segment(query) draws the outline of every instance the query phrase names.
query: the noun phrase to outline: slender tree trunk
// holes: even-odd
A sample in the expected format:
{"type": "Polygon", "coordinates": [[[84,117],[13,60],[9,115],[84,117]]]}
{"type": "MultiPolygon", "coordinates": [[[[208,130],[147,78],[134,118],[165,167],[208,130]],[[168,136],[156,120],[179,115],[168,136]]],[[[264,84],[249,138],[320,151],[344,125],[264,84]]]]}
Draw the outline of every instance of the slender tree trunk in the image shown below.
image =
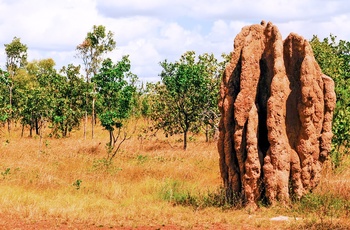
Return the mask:
{"type": "Polygon", "coordinates": [[[206,125],[205,135],[206,137],[206,142],[209,142],[209,125],[206,125]]]}
{"type": "Polygon", "coordinates": [[[34,126],[34,117],[33,119],[34,116],[32,112],[30,122],[29,127],[30,125],[29,129],[30,133],[29,136],[32,137],[32,133],[34,126]]]}
{"type": "Polygon", "coordinates": [[[113,146],[113,142],[114,144],[113,139],[113,131],[109,131],[110,140],[109,143],[110,148],[114,147],[113,146]]]}
{"type": "Polygon", "coordinates": [[[8,124],[8,133],[11,134],[11,118],[8,118],[7,122],[8,124]]]}
{"type": "Polygon", "coordinates": [[[86,140],[86,134],[87,136],[86,132],[87,133],[86,129],[88,117],[87,116],[87,111],[85,111],[85,117],[83,127],[83,132],[84,140],[86,140]]]}
{"type": "Polygon", "coordinates": [[[67,124],[64,128],[63,135],[63,137],[67,137],[68,131],[68,126],[67,124]]]}
{"type": "Polygon", "coordinates": [[[22,124],[21,137],[23,137],[24,133],[24,126],[26,125],[22,124]]]}
{"type": "Polygon", "coordinates": [[[187,148],[187,131],[188,130],[184,131],[184,146],[183,147],[185,151],[187,148]]]}
{"type": "MultiPolygon", "coordinates": [[[[13,85],[11,85],[9,88],[9,97],[10,111],[10,115],[7,121],[8,123],[8,132],[10,135],[11,131],[11,127],[12,111],[12,93],[13,85]]],[[[12,84],[14,83],[10,83],[12,84]]]]}
{"type": "Polygon", "coordinates": [[[30,131],[29,136],[32,137],[32,131],[34,126],[33,115],[32,116],[30,122],[29,129],[29,133],[30,131]]]}
{"type": "Polygon", "coordinates": [[[39,135],[39,128],[40,130],[39,125],[38,118],[35,118],[35,127],[36,135],[39,135]]]}
{"type": "MultiPolygon", "coordinates": [[[[87,107],[88,105],[88,95],[89,85],[88,87],[89,83],[89,76],[88,71],[89,70],[85,69],[86,73],[86,89],[85,106],[87,107]]],[[[86,140],[87,132],[88,115],[87,109],[85,111],[84,131],[84,140],[86,140]]]]}
{"type": "Polygon", "coordinates": [[[92,103],[92,122],[91,120],[92,128],[92,132],[91,130],[92,134],[92,139],[94,139],[94,132],[95,118],[95,98],[93,98],[92,103]]]}
{"type": "MultiPolygon", "coordinates": [[[[92,122],[91,120],[92,128],[92,139],[94,139],[94,134],[95,118],[95,105],[96,97],[95,99],[96,91],[96,87],[95,83],[91,83],[93,84],[93,91],[92,106],[92,122]]],[[[96,74],[97,73],[94,73],[94,77],[96,74]]]]}
{"type": "Polygon", "coordinates": [[[40,153],[44,152],[42,151],[43,137],[43,130],[44,122],[42,118],[40,118],[40,128],[41,126],[39,133],[39,153],[40,153]]]}

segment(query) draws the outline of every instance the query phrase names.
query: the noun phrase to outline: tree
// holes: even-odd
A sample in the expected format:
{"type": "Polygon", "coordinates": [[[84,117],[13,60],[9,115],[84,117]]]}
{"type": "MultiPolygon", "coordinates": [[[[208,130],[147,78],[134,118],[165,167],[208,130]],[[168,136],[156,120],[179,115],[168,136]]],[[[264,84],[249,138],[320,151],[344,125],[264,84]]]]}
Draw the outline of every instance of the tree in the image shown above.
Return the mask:
{"type": "Polygon", "coordinates": [[[123,56],[121,61],[114,64],[111,59],[108,58],[103,61],[100,73],[96,75],[92,78],[92,82],[96,84],[97,96],[97,114],[102,125],[109,133],[109,141],[107,145],[108,149],[108,155],[107,159],[110,163],[118,152],[122,143],[130,137],[126,128],[126,120],[130,117],[133,106],[134,95],[136,91],[136,87],[135,84],[137,80],[137,76],[130,72],[130,61],[127,56],[123,56]]]}
{"type": "Polygon", "coordinates": [[[80,125],[80,121],[83,116],[84,102],[84,95],[86,84],[80,76],[80,66],[74,66],[73,64],[69,64],[67,67],[63,67],[61,71],[59,71],[65,75],[58,77],[61,79],[61,83],[55,86],[55,90],[60,94],[55,102],[56,106],[54,108],[53,115],[53,123],[54,127],[53,134],[57,136],[61,136],[66,137],[74,128],[78,128],[80,125]]]}
{"type": "MultiPolygon", "coordinates": [[[[98,26],[94,25],[92,31],[87,33],[87,35],[83,42],[76,47],[77,57],[81,58],[85,67],[86,81],[88,83],[90,83],[90,79],[97,74],[103,59],[103,55],[111,51],[116,48],[116,43],[113,38],[113,34],[110,30],[107,34],[106,32],[106,28],[101,25],[98,26]]],[[[92,110],[91,114],[92,116],[92,139],[94,135],[95,111],[95,88],[93,85],[92,97],[92,110]]],[[[85,139],[86,137],[87,110],[85,111],[84,136],[85,139]]],[[[86,105],[89,97],[88,92],[86,93],[86,105]]]]}
{"type": "Polygon", "coordinates": [[[212,85],[214,80],[212,73],[217,71],[215,64],[216,59],[211,55],[206,54],[202,56],[199,56],[199,60],[196,60],[195,52],[189,51],[182,55],[179,61],[174,63],[170,63],[166,60],[160,63],[163,69],[160,75],[162,83],[156,84],[156,90],[158,98],[155,101],[152,109],[153,113],[152,118],[156,123],[157,128],[163,129],[167,136],[180,133],[183,134],[183,148],[187,149],[187,140],[188,132],[199,132],[203,120],[210,111],[214,111],[212,106],[217,106],[214,102],[216,97],[215,92],[211,95],[209,89],[212,85]]]}
{"type": "Polygon", "coordinates": [[[73,128],[78,128],[82,117],[84,106],[84,95],[86,84],[79,74],[80,66],[75,66],[71,64],[66,67],[63,67],[60,75],[55,68],[55,63],[53,59],[49,58],[48,59],[36,60],[28,63],[25,68],[18,72],[14,81],[15,89],[14,99],[16,106],[17,115],[22,125],[22,135],[23,137],[24,128],[29,125],[30,132],[29,136],[32,136],[34,131],[36,135],[41,135],[43,126],[47,121],[52,129],[50,135],[57,137],[66,137],[73,128]]]}
{"type": "Polygon", "coordinates": [[[203,111],[201,115],[202,119],[202,127],[203,125],[205,130],[206,142],[210,140],[218,129],[218,121],[220,114],[217,104],[218,104],[218,97],[222,74],[226,66],[229,61],[231,56],[228,54],[223,53],[221,56],[223,60],[220,62],[215,58],[213,54],[208,54],[206,53],[202,55],[199,55],[198,59],[198,64],[203,65],[204,67],[204,75],[208,79],[208,83],[205,87],[205,91],[203,91],[205,98],[203,106],[203,111]]]}
{"type": "Polygon", "coordinates": [[[332,131],[334,135],[332,141],[333,145],[332,156],[335,166],[339,165],[343,153],[347,153],[350,146],[350,125],[349,127],[350,119],[350,86],[348,82],[350,77],[350,42],[342,40],[337,41],[337,37],[331,34],[329,38],[325,38],[321,41],[317,36],[313,36],[310,42],[312,46],[315,57],[321,68],[324,73],[329,76],[332,77],[335,82],[335,90],[337,97],[336,108],[334,114],[332,131]]]}
{"type": "Polygon", "coordinates": [[[14,79],[18,70],[19,69],[24,67],[26,63],[27,59],[27,46],[21,43],[20,38],[14,37],[11,43],[7,44],[4,45],[7,58],[6,61],[7,74],[2,76],[8,77],[5,81],[9,91],[9,102],[8,106],[9,110],[8,117],[8,130],[10,134],[11,128],[11,120],[13,116],[13,97],[14,79]]]}
{"type": "Polygon", "coordinates": [[[28,63],[25,68],[18,72],[15,79],[14,83],[15,87],[14,95],[14,99],[16,106],[15,110],[18,117],[17,117],[20,122],[22,126],[22,131],[21,136],[25,135],[24,134],[24,128],[28,125],[30,125],[30,136],[32,136],[32,132],[34,128],[33,121],[34,114],[30,112],[33,107],[41,105],[32,100],[34,95],[32,93],[37,86],[38,85],[36,77],[28,72],[28,67],[32,66],[31,63],[28,63]]]}
{"type": "Polygon", "coordinates": [[[9,111],[10,109],[8,97],[8,91],[9,81],[8,72],[0,69],[0,120],[2,123],[6,122],[9,118],[9,111]]]}
{"type": "Polygon", "coordinates": [[[57,101],[60,97],[60,93],[57,87],[63,84],[63,80],[61,76],[58,75],[54,67],[55,63],[53,59],[49,58],[48,59],[36,60],[29,63],[26,68],[30,79],[27,84],[21,87],[21,93],[22,97],[21,102],[21,109],[22,125],[30,125],[30,136],[32,136],[32,130],[34,129],[36,135],[41,135],[42,128],[45,122],[52,122],[54,111],[57,107],[57,101]]]}

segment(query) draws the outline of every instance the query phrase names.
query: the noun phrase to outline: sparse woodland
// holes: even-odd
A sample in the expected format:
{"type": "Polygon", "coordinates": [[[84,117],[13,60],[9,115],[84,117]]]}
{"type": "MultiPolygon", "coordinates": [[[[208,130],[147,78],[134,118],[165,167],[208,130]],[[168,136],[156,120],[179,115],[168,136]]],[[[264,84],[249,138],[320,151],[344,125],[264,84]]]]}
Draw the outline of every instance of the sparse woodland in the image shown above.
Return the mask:
{"type": "Polygon", "coordinates": [[[348,153],[350,134],[350,85],[348,81],[350,74],[350,42],[336,39],[332,34],[329,38],[320,39],[315,35],[310,41],[315,57],[323,72],[334,80],[337,102],[334,112],[332,150],[329,161],[323,171],[319,186],[310,194],[286,206],[278,203],[272,207],[261,201],[257,212],[251,212],[238,201],[226,199],[222,186],[217,147],[217,133],[220,114],[218,107],[218,97],[222,74],[231,56],[225,53],[220,58],[208,53],[198,55],[192,51],[185,52],[177,61],[157,60],[162,68],[157,83],[143,82],[131,71],[132,65],[127,55],[116,62],[104,56],[117,47],[112,32],[101,26],[94,26],[81,41],[77,41],[76,56],[83,63],[80,67],[70,64],[57,71],[53,59],[32,60],[26,55],[29,48],[16,37],[5,46],[6,67],[0,71],[0,229],[14,229],[24,226],[28,229],[67,228],[89,229],[126,229],[148,227],[171,229],[195,228],[200,229],[254,229],[350,229],[350,159],[348,153]],[[290,217],[288,221],[271,221],[272,217],[281,215],[290,217]]]}

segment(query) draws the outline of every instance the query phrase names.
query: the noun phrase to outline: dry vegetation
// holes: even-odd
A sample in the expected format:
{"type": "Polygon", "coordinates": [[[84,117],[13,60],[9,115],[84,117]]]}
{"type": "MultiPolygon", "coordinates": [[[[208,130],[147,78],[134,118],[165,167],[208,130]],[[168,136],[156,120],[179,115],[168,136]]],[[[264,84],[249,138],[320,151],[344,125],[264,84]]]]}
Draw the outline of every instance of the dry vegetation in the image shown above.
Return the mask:
{"type": "Polygon", "coordinates": [[[335,171],[326,170],[319,187],[302,201],[294,203],[289,207],[278,206],[269,208],[262,205],[258,211],[254,212],[238,207],[222,206],[220,192],[221,181],[218,163],[218,155],[215,142],[205,143],[204,136],[192,136],[187,151],[182,150],[182,143],[179,136],[167,139],[161,134],[141,141],[137,134],[123,145],[122,150],[110,165],[104,159],[106,155],[105,145],[109,134],[100,128],[95,131],[95,139],[84,140],[82,131],[77,131],[68,138],[62,139],[20,137],[20,128],[8,136],[3,127],[0,139],[0,229],[130,229],[134,228],[143,229],[346,229],[350,228],[350,163],[349,159],[345,159],[343,165],[335,171]],[[290,217],[288,221],[272,221],[271,218],[282,215],[290,217]]]}

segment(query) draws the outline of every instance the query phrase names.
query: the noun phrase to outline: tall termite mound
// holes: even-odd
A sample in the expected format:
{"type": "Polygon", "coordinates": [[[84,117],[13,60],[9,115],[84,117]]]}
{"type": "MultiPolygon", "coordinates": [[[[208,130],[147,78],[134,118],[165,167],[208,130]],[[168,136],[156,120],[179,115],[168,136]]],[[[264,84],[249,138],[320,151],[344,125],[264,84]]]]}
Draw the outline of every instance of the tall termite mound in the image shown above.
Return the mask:
{"type": "Polygon", "coordinates": [[[333,80],[322,73],[320,68],[315,59],[310,45],[307,40],[292,32],[283,42],[279,29],[271,23],[263,23],[244,27],[234,40],[234,50],[229,64],[226,68],[221,85],[219,105],[221,116],[219,127],[220,133],[218,144],[218,149],[220,156],[220,167],[227,198],[232,199],[237,196],[247,204],[255,206],[259,200],[265,199],[272,204],[276,201],[286,202],[292,197],[299,198],[311,190],[319,183],[322,166],[331,149],[333,111],[335,106],[335,96],[333,80]]]}

